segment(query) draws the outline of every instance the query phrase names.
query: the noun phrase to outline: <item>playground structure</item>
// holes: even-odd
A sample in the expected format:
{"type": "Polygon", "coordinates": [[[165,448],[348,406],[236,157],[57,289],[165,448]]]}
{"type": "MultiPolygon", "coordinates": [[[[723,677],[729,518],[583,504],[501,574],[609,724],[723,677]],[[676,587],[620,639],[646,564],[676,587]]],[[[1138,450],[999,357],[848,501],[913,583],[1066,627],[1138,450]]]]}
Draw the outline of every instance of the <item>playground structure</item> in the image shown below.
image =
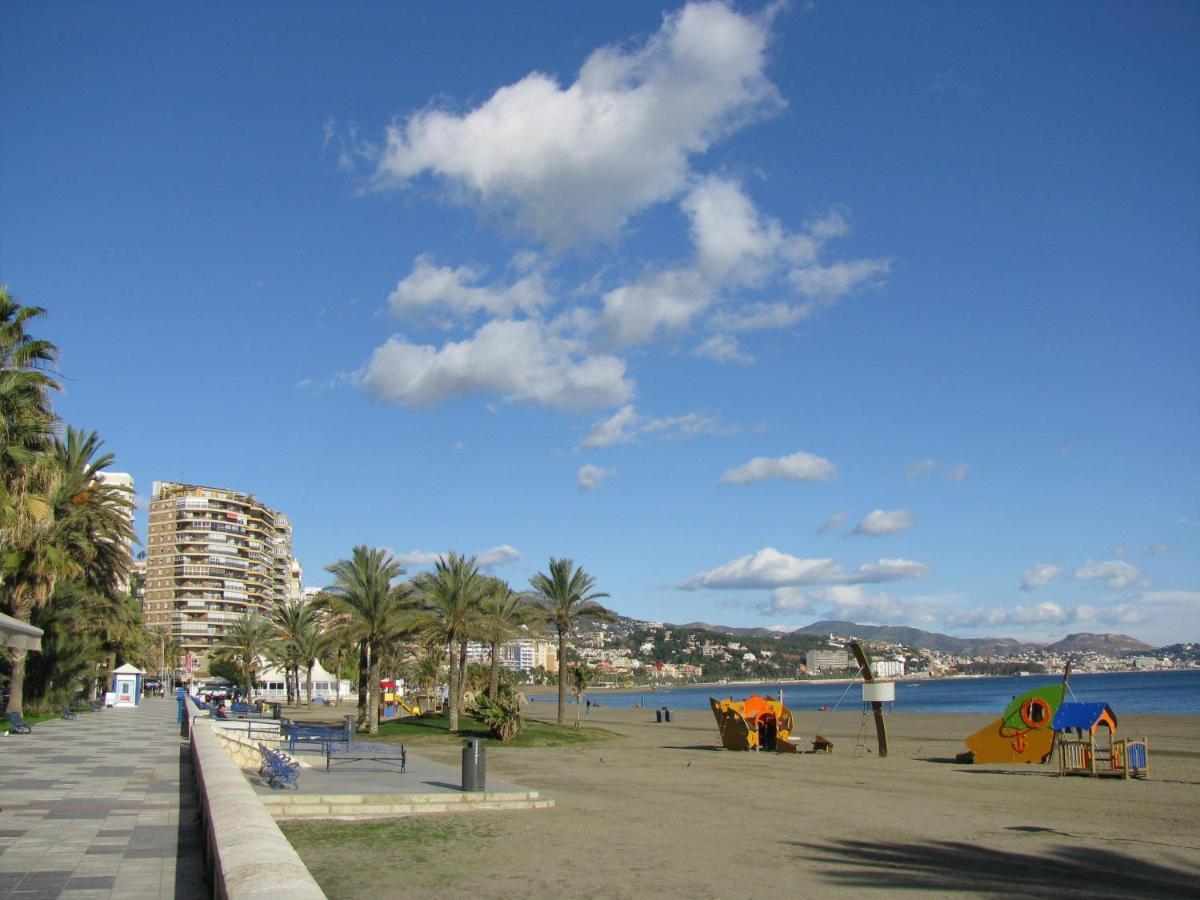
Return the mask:
{"type": "Polygon", "coordinates": [[[1058,743],[1060,775],[1087,775],[1094,777],[1144,778],[1149,776],[1147,739],[1116,739],[1117,721],[1112,709],[1103,703],[1062,703],[1054,714],[1052,729],[1058,743]],[[1107,740],[1097,743],[1098,733],[1103,728],[1107,740]]]}
{"type": "Polygon", "coordinates": [[[1064,670],[1062,682],[1035,688],[1013,699],[1006,707],[1000,718],[995,720],[966,739],[968,752],[960,755],[957,761],[978,764],[1012,763],[1043,764],[1053,755],[1055,735],[1052,722],[1068,688],[1070,669],[1069,662],[1064,670]]]}
{"type": "Polygon", "coordinates": [[[753,695],[744,700],[736,701],[731,698],[724,700],[710,698],[710,703],[721,737],[723,747],[728,750],[761,750],[772,752],[797,753],[799,749],[790,736],[794,724],[792,714],[781,701],[757,695],[753,695]]]}

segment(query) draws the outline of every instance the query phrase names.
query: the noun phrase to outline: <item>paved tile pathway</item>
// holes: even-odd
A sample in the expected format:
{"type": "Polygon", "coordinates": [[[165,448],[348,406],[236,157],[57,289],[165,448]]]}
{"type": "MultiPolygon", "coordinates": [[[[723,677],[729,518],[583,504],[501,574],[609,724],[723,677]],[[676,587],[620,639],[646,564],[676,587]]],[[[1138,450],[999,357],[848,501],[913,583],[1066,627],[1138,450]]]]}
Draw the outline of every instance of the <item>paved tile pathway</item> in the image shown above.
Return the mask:
{"type": "Polygon", "coordinates": [[[0,736],[0,899],[69,898],[179,898],[185,900],[210,896],[203,879],[202,848],[192,766],[185,741],[180,740],[173,699],[146,698],[140,707],[82,714],[74,721],[55,720],[33,725],[33,734],[0,736]]]}

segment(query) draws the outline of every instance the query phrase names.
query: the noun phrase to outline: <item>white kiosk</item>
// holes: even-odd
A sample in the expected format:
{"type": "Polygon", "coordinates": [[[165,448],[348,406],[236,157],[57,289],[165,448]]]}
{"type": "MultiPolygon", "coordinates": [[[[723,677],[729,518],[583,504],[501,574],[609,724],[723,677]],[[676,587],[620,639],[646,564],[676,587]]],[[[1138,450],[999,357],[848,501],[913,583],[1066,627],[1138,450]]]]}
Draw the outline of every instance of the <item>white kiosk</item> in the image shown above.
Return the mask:
{"type": "Polygon", "coordinates": [[[144,671],[131,664],[127,663],[114,670],[110,694],[111,703],[105,703],[114,707],[133,707],[139,705],[143,691],[144,671]]]}

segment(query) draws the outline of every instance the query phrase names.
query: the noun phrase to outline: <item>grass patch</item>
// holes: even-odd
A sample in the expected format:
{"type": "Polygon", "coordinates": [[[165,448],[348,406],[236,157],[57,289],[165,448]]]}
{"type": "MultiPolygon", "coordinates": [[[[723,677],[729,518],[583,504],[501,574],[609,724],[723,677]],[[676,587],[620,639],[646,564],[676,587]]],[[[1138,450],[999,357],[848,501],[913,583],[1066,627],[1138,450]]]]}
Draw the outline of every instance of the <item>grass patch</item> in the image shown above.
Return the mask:
{"type": "MultiPolygon", "coordinates": [[[[422,716],[381,724],[378,735],[373,739],[417,745],[424,744],[447,744],[456,743],[465,737],[487,737],[488,729],[486,725],[468,716],[459,716],[459,732],[449,732],[447,716],[422,716]]],[[[604,741],[620,737],[614,733],[600,728],[565,726],[527,719],[522,733],[514,740],[502,745],[497,740],[491,745],[518,748],[575,745],[604,741]]]]}
{"type": "Polygon", "coordinates": [[[490,837],[495,831],[494,825],[481,821],[472,821],[465,818],[444,819],[415,817],[375,822],[335,824],[320,822],[280,822],[280,828],[298,850],[350,850],[384,846],[412,852],[437,848],[447,844],[490,837]]]}
{"type": "MultiPolygon", "coordinates": [[[[23,719],[31,725],[35,725],[40,722],[59,719],[61,714],[49,714],[37,715],[33,714],[27,715],[23,715],[23,719]]],[[[11,729],[11,724],[7,718],[3,718],[0,728],[0,733],[6,733],[11,729]]]]}
{"type": "Polygon", "coordinates": [[[446,818],[418,817],[367,823],[281,822],[279,826],[329,898],[356,898],[397,895],[396,884],[402,883],[414,893],[452,888],[460,870],[457,866],[445,867],[447,853],[451,851],[456,859],[468,859],[473,851],[498,832],[495,823],[459,815],[446,818]]]}

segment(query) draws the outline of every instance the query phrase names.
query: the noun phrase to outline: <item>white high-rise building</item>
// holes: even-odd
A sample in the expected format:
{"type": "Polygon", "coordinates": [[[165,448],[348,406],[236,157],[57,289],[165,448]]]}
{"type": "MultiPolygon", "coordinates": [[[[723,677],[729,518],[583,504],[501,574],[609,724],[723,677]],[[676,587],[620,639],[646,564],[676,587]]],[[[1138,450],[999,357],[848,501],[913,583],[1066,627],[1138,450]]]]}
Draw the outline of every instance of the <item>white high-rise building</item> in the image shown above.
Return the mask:
{"type": "MultiPolygon", "coordinates": [[[[108,486],[119,490],[127,494],[127,498],[131,504],[129,508],[124,511],[126,520],[132,533],[133,525],[134,480],[130,473],[102,471],[96,476],[100,482],[108,486]]],[[[130,592],[131,584],[130,578],[127,574],[118,581],[117,587],[119,591],[126,593],[130,592]]],[[[133,544],[132,538],[124,541],[132,563],[133,544]]]]}

